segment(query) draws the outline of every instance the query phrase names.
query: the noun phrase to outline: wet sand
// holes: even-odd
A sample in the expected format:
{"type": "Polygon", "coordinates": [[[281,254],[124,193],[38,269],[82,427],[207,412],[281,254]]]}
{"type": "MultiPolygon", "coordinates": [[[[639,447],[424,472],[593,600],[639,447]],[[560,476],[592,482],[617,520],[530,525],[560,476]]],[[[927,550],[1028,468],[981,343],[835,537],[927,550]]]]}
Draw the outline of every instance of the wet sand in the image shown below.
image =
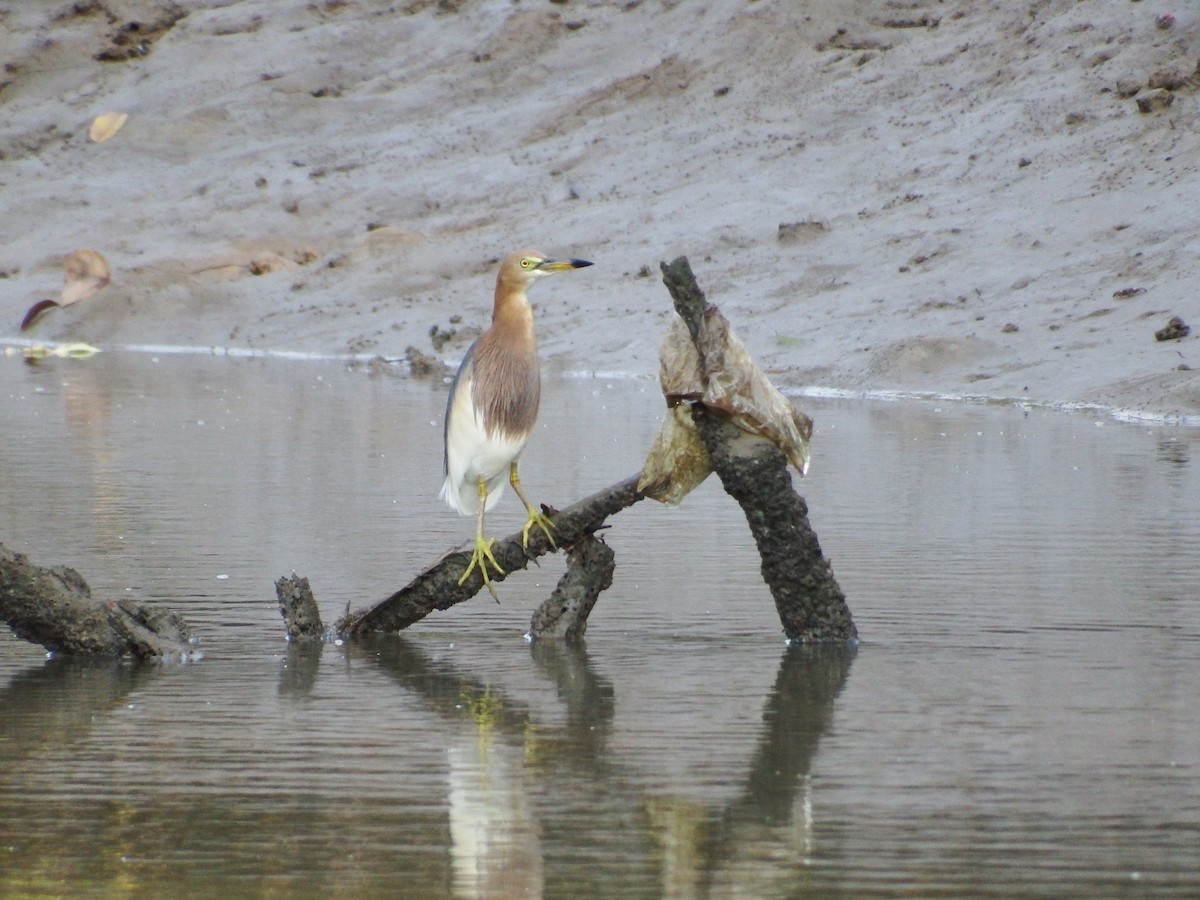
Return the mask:
{"type": "Polygon", "coordinates": [[[109,2],[12,4],[0,9],[0,190],[0,337],[10,343],[27,308],[62,291],[62,258],[77,247],[100,251],[112,266],[112,283],[91,299],[47,313],[30,334],[35,340],[402,356],[409,345],[455,361],[488,318],[495,260],[519,245],[590,258],[597,266],[536,290],[540,344],[549,370],[652,374],[670,308],[656,265],[682,253],[759,359],[785,387],[907,392],[1106,407],[1163,417],[1200,416],[1197,334],[1165,342],[1153,336],[1173,315],[1198,326],[1194,240],[1200,212],[1187,189],[1200,158],[1191,134],[1198,95],[1190,77],[1200,52],[1200,12],[1177,9],[1167,28],[1155,3],[1081,4],[1060,0],[1010,10],[987,2],[803,4],[738,0],[316,2],[109,2]],[[89,123],[105,112],[129,113],[123,129],[102,144],[87,140],[89,123]]]}

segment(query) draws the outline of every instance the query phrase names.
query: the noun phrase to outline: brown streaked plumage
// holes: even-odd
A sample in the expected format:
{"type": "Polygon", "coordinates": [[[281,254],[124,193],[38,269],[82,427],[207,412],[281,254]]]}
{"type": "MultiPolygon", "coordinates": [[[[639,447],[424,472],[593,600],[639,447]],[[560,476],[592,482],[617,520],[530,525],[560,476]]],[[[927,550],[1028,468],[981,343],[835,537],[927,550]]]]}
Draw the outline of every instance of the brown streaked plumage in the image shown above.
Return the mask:
{"type": "Polygon", "coordinates": [[[527,300],[522,307],[517,298],[525,299],[522,293],[498,296],[491,327],[478,339],[471,354],[472,370],[472,398],[475,408],[480,411],[489,431],[500,431],[511,437],[530,434],[534,428],[540,404],[540,369],[537,357],[531,312],[527,300]]]}
{"type": "Polygon", "coordinates": [[[540,372],[531,309],[526,292],[535,279],[559,271],[590,266],[590,262],[574,259],[551,259],[536,251],[519,251],[503,259],[497,276],[492,323],[468,350],[452,384],[445,417],[444,481],[440,496],[461,514],[477,514],[475,550],[460,585],[477,566],[485,584],[495,596],[486,565],[503,574],[491,551],[492,541],[483,538],[484,513],[500,498],[506,477],[526,508],[529,517],[522,535],[527,547],[530,528],[539,526],[553,542],[550,521],[528,501],[521,489],[516,464],[535,426],[540,403],[540,372]]]}

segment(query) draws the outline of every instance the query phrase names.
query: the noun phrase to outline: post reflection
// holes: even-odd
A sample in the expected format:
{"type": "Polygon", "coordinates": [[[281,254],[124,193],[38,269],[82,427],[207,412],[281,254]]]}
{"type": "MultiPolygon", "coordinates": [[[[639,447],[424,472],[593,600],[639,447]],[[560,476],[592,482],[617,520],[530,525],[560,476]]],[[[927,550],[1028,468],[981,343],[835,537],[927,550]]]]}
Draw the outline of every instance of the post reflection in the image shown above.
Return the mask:
{"type": "Polygon", "coordinates": [[[836,700],[846,683],[856,649],[848,645],[789,646],[782,659],[776,681],[763,709],[763,729],[741,796],[720,813],[714,850],[707,862],[706,880],[711,891],[723,895],[735,887],[738,892],[759,896],[785,894],[800,870],[808,865],[816,844],[814,811],[810,774],[820,741],[831,725],[836,700]]]}
{"type": "Polygon", "coordinates": [[[715,805],[681,793],[664,795],[630,773],[638,768],[607,748],[618,706],[612,683],[601,674],[585,650],[552,642],[535,642],[530,650],[538,675],[554,687],[556,705],[548,709],[458,664],[432,660],[417,641],[391,636],[348,646],[348,654],[370,658],[429,709],[459,724],[447,749],[449,825],[455,894],[463,897],[536,896],[596,892],[603,895],[644,892],[648,884],[657,884],[663,896],[768,895],[795,885],[813,850],[815,826],[809,772],[854,658],[853,647],[805,646],[787,648],[763,707],[761,731],[735,799],[715,805]],[[624,860],[624,866],[598,877],[588,862],[597,858],[624,860]]]}
{"type": "Polygon", "coordinates": [[[296,699],[303,699],[311,696],[316,683],[326,643],[322,641],[288,642],[283,668],[280,674],[277,690],[278,695],[283,698],[296,699]]]}

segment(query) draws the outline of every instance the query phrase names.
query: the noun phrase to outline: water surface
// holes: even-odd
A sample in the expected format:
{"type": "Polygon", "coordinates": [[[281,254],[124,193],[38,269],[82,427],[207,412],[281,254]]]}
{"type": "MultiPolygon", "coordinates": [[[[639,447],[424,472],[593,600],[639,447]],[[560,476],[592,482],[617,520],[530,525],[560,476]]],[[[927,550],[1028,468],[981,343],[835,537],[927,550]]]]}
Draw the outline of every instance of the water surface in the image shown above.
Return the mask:
{"type": "MultiPolygon", "coordinates": [[[[972,406],[803,400],[816,420],[812,473],[800,486],[862,634],[858,648],[786,648],[740,510],[711,482],[675,510],[642,503],[611,520],[617,579],[593,612],[585,650],[522,640],[530,616],[562,572],[557,558],[501,584],[499,606],[484,595],[405,632],[346,645],[287,647],[274,603],[273,579],[295,571],[309,577],[327,619],[390,594],[473,528],[438,501],[443,386],[326,363],[112,353],[81,361],[0,359],[0,542],[42,564],[75,566],[101,597],[136,596],[180,611],[202,639],[200,663],[153,665],[55,659],[5,633],[0,639],[0,894],[19,896],[757,896],[1168,896],[1200,891],[1200,432],[1114,423],[1096,415],[972,406]]],[[[636,471],[656,431],[662,403],[652,382],[572,378],[546,384],[542,421],[521,470],[532,497],[562,506],[636,471]]],[[[520,504],[507,497],[488,530],[507,535],[522,523],[520,504]]]]}

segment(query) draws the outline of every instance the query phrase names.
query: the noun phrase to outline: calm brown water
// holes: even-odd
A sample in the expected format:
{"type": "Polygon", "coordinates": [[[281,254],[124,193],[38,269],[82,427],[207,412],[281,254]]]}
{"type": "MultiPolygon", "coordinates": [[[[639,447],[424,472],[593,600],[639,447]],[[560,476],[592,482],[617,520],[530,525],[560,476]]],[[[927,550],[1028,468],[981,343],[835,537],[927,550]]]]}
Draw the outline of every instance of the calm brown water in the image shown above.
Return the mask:
{"type": "MultiPolygon", "coordinates": [[[[77,567],[99,596],[156,600],[182,613],[202,637],[202,662],[140,666],[55,659],[5,633],[0,639],[0,896],[404,896],[408,897],[1191,896],[1200,884],[1200,431],[1115,424],[1092,415],[924,404],[804,400],[817,422],[812,473],[801,486],[863,636],[859,648],[786,649],[740,511],[711,483],[674,511],[643,503],[612,520],[617,580],[593,613],[585,651],[523,641],[530,616],[562,572],[557,559],[500,585],[501,605],[480,597],[399,636],[342,646],[287,647],[274,603],[273,579],[293,571],[309,576],[327,619],[387,595],[473,527],[438,502],[443,388],[327,363],[110,354],[32,366],[0,356],[0,541],[44,564],[77,567]]],[[[547,384],[542,423],[522,469],[532,497],[563,505],[635,471],[656,430],[661,404],[653,382],[570,379],[547,384]]],[[[514,531],[524,513],[507,497],[492,518],[496,534],[514,531]]]]}

